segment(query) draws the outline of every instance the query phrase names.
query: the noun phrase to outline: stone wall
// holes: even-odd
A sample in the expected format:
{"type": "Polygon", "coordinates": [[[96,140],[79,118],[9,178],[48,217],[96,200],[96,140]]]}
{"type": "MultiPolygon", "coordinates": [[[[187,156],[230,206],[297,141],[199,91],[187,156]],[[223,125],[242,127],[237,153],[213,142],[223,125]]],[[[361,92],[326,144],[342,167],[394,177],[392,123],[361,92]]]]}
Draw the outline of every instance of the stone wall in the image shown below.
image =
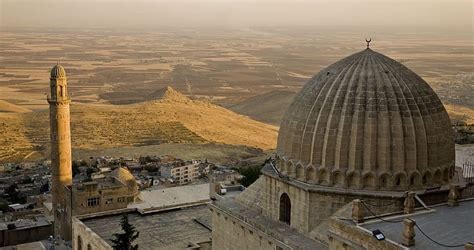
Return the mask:
{"type": "Polygon", "coordinates": [[[42,240],[48,239],[49,236],[53,234],[53,224],[49,224],[44,226],[34,227],[23,228],[8,230],[8,229],[0,231],[0,246],[4,246],[15,245],[32,242],[42,240]]]}
{"type": "MultiPolygon", "coordinates": [[[[265,178],[265,187],[262,192],[264,192],[263,198],[264,202],[263,210],[263,214],[275,220],[279,221],[280,203],[280,197],[284,192],[290,197],[291,203],[291,221],[290,226],[296,229],[303,234],[307,234],[324,223],[337,211],[342,207],[356,199],[361,199],[376,206],[369,206],[372,212],[379,214],[403,210],[403,198],[395,198],[366,194],[365,196],[360,194],[336,192],[320,192],[304,189],[281,180],[281,179],[264,175],[260,178],[265,178]]],[[[321,240],[326,241],[326,238],[317,237],[321,240]]],[[[368,211],[366,215],[371,215],[368,211]]]]}
{"type": "Polygon", "coordinates": [[[109,245],[99,236],[78,219],[73,216],[72,222],[73,226],[72,249],[75,250],[99,250],[97,249],[104,250],[112,250],[113,248],[109,245]]]}
{"type": "Polygon", "coordinates": [[[370,233],[351,225],[345,223],[336,219],[331,219],[329,226],[328,238],[330,250],[346,250],[377,249],[392,250],[407,249],[402,246],[395,244],[391,241],[387,240],[380,241],[374,238],[370,233]]]}
{"type": "Polygon", "coordinates": [[[258,230],[254,228],[250,225],[229,214],[225,213],[213,207],[212,212],[213,227],[212,234],[212,248],[217,250],[224,249],[228,250],[257,249],[261,250],[290,249],[290,248],[286,246],[258,230]]]}
{"type": "Polygon", "coordinates": [[[285,193],[289,196],[291,203],[291,214],[290,225],[301,233],[307,233],[309,230],[309,225],[308,221],[310,205],[310,196],[308,192],[297,187],[267,176],[264,176],[266,188],[264,190],[264,215],[269,217],[277,221],[279,220],[280,206],[280,198],[283,193],[285,193]]]}

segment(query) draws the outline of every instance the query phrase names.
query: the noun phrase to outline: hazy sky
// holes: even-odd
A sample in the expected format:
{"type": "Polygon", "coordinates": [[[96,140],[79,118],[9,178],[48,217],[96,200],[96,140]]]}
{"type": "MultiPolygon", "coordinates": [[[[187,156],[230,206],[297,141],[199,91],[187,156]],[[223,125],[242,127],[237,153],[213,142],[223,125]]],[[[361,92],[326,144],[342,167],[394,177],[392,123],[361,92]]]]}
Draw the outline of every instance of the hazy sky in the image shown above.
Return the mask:
{"type": "Polygon", "coordinates": [[[397,27],[411,26],[432,27],[442,30],[456,29],[472,32],[473,22],[474,0],[293,0],[249,0],[245,1],[227,0],[177,0],[171,1],[151,0],[30,0],[0,0],[0,26],[55,27],[77,27],[88,28],[93,27],[116,28],[150,28],[162,26],[210,26],[214,25],[236,27],[261,26],[292,26],[297,25],[316,26],[354,26],[375,25],[397,27]]]}

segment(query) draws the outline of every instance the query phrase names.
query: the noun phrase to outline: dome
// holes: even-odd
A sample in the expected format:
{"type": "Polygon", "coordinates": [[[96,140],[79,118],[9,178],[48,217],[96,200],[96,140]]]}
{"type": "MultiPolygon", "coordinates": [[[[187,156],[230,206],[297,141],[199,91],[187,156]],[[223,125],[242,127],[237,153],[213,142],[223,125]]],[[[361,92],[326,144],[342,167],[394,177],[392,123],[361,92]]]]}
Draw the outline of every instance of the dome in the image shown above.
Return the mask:
{"type": "Polygon", "coordinates": [[[341,60],[321,71],[306,83],[286,112],[281,123],[277,146],[278,168],[292,177],[311,184],[354,189],[389,190],[418,190],[442,185],[447,183],[453,169],[454,155],[454,145],[450,119],[443,105],[437,95],[421,77],[396,61],[370,49],[366,49],[341,60]]]}
{"type": "Polygon", "coordinates": [[[122,182],[122,183],[126,184],[130,182],[134,182],[136,181],[134,177],[126,168],[120,167],[112,171],[111,176],[116,178],[122,182]]]}
{"type": "Polygon", "coordinates": [[[66,77],[66,73],[65,69],[61,65],[57,64],[51,69],[50,77],[53,78],[61,78],[66,77]]]}

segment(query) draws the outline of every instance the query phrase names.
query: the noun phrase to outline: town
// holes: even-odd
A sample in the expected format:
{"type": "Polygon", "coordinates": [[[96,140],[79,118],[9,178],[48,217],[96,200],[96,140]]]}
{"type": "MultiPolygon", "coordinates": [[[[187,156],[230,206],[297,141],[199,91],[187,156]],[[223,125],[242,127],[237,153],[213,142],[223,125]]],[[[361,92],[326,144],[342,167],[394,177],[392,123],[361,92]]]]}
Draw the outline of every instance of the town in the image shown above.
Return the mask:
{"type": "MultiPolygon", "coordinates": [[[[73,184],[67,188],[70,190],[69,202],[76,204],[75,215],[99,214],[103,215],[106,211],[144,209],[151,211],[159,211],[191,204],[200,205],[204,204],[210,200],[209,191],[209,186],[219,184],[218,193],[226,195],[228,188],[230,194],[234,191],[242,191],[246,188],[239,183],[245,177],[233,167],[217,165],[206,160],[187,160],[178,159],[170,155],[162,156],[146,156],[135,158],[116,158],[104,156],[77,160],[72,161],[73,184]],[[180,198],[181,195],[194,189],[195,194],[180,198]],[[169,198],[172,193],[181,200],[176,201],[169,198]],[[160,193],[165,194],[161,196],[155,195],[160,193]]],[[[1,199],[0,204],[1,216],[0,229],[5,237],[0,238],[0,246],[20,245],[25,243],[44,240],[54,234],[52,212],[50,161],[44,160],[36,162],[8,163],[0,165],[0,191],[1,199]]]]}

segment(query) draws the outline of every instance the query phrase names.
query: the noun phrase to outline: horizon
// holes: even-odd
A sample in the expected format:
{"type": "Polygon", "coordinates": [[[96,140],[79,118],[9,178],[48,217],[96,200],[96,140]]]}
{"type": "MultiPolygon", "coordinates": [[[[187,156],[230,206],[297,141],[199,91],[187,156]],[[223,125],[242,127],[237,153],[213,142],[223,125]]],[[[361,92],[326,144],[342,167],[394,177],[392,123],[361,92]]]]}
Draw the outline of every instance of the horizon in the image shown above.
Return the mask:
{"type": "Polygon", "coordinates": [[[461,33],[472,30],[473,24],[472,13],[473,1],[467,0],[448,1],[444,0],[433,1],[421,0],[414,1],[366,0],[361,2],[345,1],[270,1],[257,1],[198,0],[162,1],[145,0],[139,1],[109,0],[80,2],[76,0],[65,1],[49,0],[39,2],[2,0],[0,4],[1,17],[0,22],[0,28],[18,27],[47,28],[91,28],[137,30],[151,30],[166,27],[179,27],[204,28],[215,27],[238,28],[261,27],[293,27],[298,26],[313,27],[362,28],[384,27],[390,30],[413,30],[415,26],[418,31],[429,31],[456,32],[461,33]]]}

